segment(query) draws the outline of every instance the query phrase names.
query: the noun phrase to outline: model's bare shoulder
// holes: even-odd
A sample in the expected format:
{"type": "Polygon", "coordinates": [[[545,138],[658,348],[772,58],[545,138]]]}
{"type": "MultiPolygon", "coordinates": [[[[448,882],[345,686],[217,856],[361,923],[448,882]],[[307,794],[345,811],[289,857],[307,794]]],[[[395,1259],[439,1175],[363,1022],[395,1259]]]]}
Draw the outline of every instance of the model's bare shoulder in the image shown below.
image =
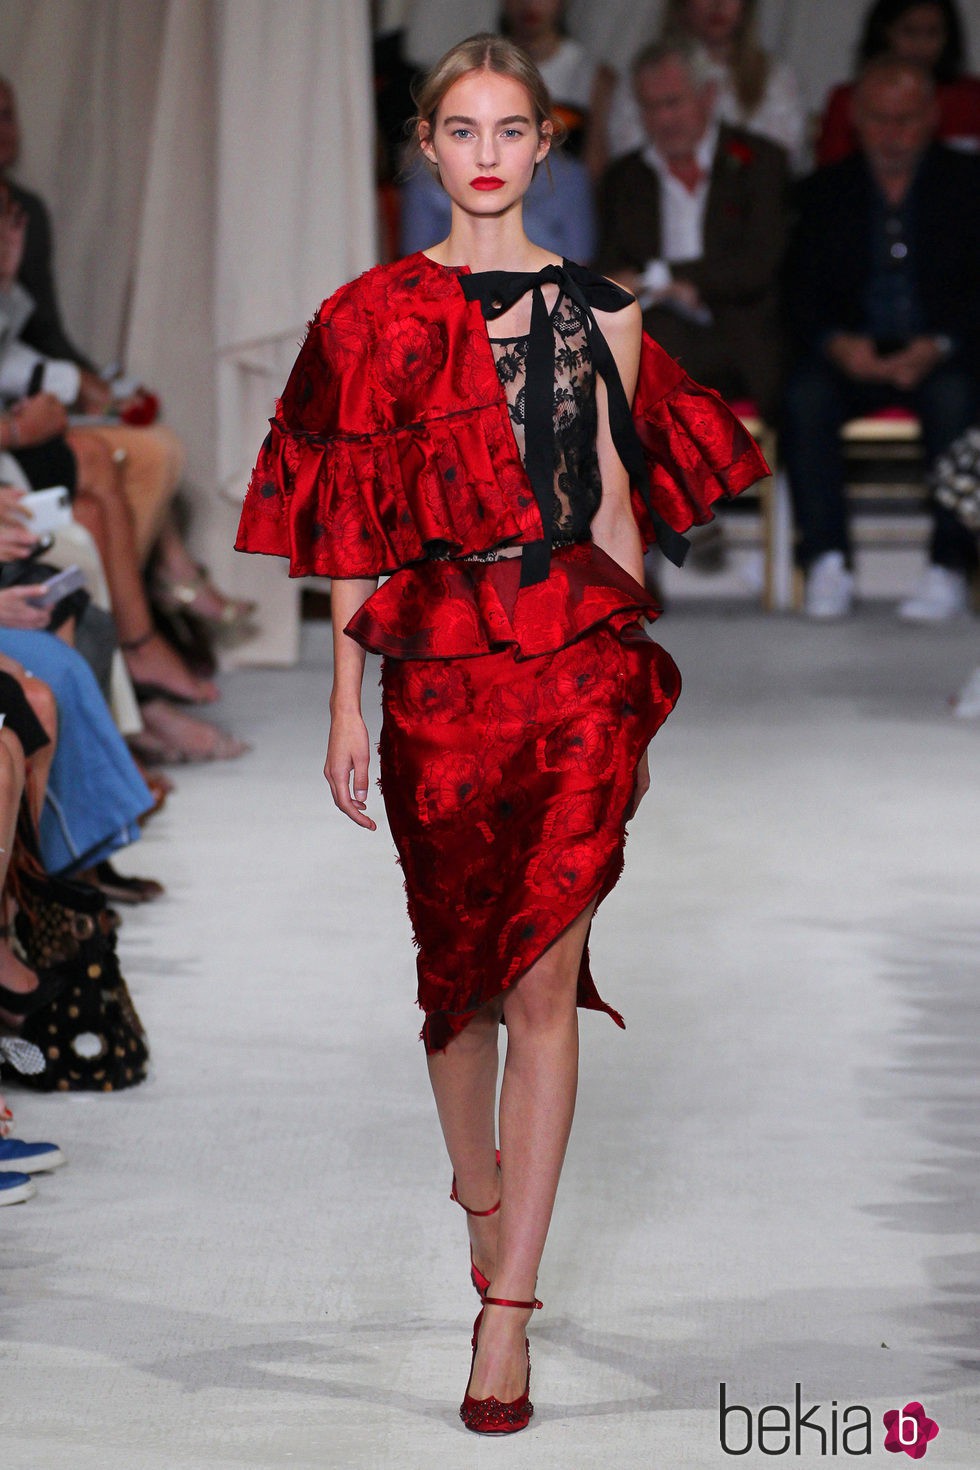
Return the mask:
{"type": "Polygon", "coordinates": [[[599,325],[611,346],[614,346],[614,338],[624,343],[635,340],[638,348],[642,329],[642,311],[635,297],[620,309],[613,311],[595,309],[594,314],[599,325]]]}
{"type": "Polygon", "coordinates": [[[635,298],[617,311],[595,310],[594,314],[598,325],[604,336],[615,359],[628,394],[633,390],[629,383],[635,384],[640,358],[643,332],[642,323],[642,312],[635,298]]]}

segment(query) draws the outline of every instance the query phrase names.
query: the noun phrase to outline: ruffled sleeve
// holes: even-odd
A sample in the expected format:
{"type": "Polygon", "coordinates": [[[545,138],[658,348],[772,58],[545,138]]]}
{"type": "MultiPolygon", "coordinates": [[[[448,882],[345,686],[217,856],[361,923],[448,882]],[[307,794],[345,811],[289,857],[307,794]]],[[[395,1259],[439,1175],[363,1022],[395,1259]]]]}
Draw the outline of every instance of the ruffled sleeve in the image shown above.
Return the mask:
{"type": "Polygon", "coordinates": [[[244,502],[235,549],[287,557],[292,576],[373,577],[431,558],[480,551],[541,536],[540,516],[521,463],[488,347],[485,361],[473,353],[472,334],[458,329],[465,306],[453,276],[438,284],[452,293],[449,307],[440,299],[413,298],[406,283],[381,267],[330,298],[312,322],[259,453],[244,502]],[[397,286],[407,299],[392,299],[397,286]]]}
{"type": "MultiPolygon", "coordinates": [[[[694,382],[675,361],[644,333],[639,377],[633,405],[633,418],[647,464],[652,506],[668,525],[681,534],[712,519],[712,504],[723,497],[734,497],[771,472],[756,443],[737,416],[717,393],[694,382]]],[[[633,489],[634,512],[647,546],[655,540],[654,528],[642,496],[633,489]]]]}

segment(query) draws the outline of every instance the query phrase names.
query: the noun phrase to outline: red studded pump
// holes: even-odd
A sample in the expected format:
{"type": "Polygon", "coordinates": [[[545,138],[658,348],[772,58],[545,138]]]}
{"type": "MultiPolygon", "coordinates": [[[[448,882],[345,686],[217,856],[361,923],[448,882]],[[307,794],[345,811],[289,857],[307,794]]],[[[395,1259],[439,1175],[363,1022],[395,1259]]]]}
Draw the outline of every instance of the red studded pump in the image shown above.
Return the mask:
{"type": "MultiPolygon", "coordinates": [[[[498,1199],[496,1204],[489,1209],[482,1211],[474,1210],[465,1205],[458,1197],[456,1177],[454,1172],[452,1183],[450,1198],[461,1206],[468,1216],[481,1217],[488,1217],[499,1211],[502,1202],[498,1199]]],[[[470,1254],[471,1265],[470,1270],[471,1281],[479,1297],[483,1300],[489,1287],[489,1281],[476,1265],[473,1259],[471,1245],[470,1254]]],[[[496,1150],[496,1161],[499,1172],[500,1164],[500,1151],[496,1150]]]]}
{"type": "MultiPolygon", "coordinates": [[[[483,1317],[482,1307],[474,1325],[470,1376],[459,1412],[464,1426],[471,1432],[488,1435],[513,1434],[527,1427],[534,1412],[529,1396],[530,1378],[530,1362],[529,1341],[525,1337],[525,1350],[527,1361],[527,1376],[523,1393],[515,1400],[505,1403],[493,1396],[479,1400],[472,1397],[469,1392],[483,1317]]],[[[529,1310],[542,1308],[542,1302],[537,1299],[530,1301],[517,1301],[484,1295],[484,1306],[502,1306],[529,1310]]]]}

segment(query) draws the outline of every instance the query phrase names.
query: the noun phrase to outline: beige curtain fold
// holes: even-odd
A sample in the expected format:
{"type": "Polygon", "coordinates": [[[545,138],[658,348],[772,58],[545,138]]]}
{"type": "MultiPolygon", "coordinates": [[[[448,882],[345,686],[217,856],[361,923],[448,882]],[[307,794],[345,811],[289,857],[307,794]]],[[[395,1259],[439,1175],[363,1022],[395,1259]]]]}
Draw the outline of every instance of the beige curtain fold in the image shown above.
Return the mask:
{"type": "Polygon", "coordinates": [[[128,368],[160,391],[168,420],[187,444],[192,545],[220,580],[261,600],[261,636],[231,653],[228,662],[288,662],[298,647],[298,591],[278,562],[234,555],[232,545],[249,468],[308,319],[323,297],[376,259],[368,8],[348,0],[6,0],[0,7],[0,68],[18,89],[25,139],[20,178],[43,194],[52,210],[58,249],[58,274],[66,321],[79,346],[101,361],[122,356],[128,368]]]}
{"type": "Polygon", "coordinates": [[[23,130],[23,150],[17,176],[46,199],[54,219],[60,292],[70,335],[100,365],[119,358],[123,348],[136,237],[139,230],[145,163],[151,138],[160,47],[167,6],[150,0],[6,0],[0,6],[0,70],[16,87],[23,130]]]}

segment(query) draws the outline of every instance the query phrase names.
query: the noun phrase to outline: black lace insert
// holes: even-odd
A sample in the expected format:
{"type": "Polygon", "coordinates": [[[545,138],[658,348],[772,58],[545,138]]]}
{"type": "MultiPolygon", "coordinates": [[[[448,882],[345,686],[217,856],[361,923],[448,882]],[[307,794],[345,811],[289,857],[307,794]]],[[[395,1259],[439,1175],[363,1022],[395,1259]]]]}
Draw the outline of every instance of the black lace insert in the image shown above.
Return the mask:
{"type": "MultiPolygon", "coordinates": [[[[601,500],[601,483],[596,445],[597,419],[595,375],[581,309],[567,296],[561,292],[549,319],[555,336],[553,544],[561,545],[589,539],[589,526],[601,500]]],[[[529,334],[514,338],[490,339],[499,379],[503,386],[521,459],[525,463],[525,386],[529,334]]]]}

